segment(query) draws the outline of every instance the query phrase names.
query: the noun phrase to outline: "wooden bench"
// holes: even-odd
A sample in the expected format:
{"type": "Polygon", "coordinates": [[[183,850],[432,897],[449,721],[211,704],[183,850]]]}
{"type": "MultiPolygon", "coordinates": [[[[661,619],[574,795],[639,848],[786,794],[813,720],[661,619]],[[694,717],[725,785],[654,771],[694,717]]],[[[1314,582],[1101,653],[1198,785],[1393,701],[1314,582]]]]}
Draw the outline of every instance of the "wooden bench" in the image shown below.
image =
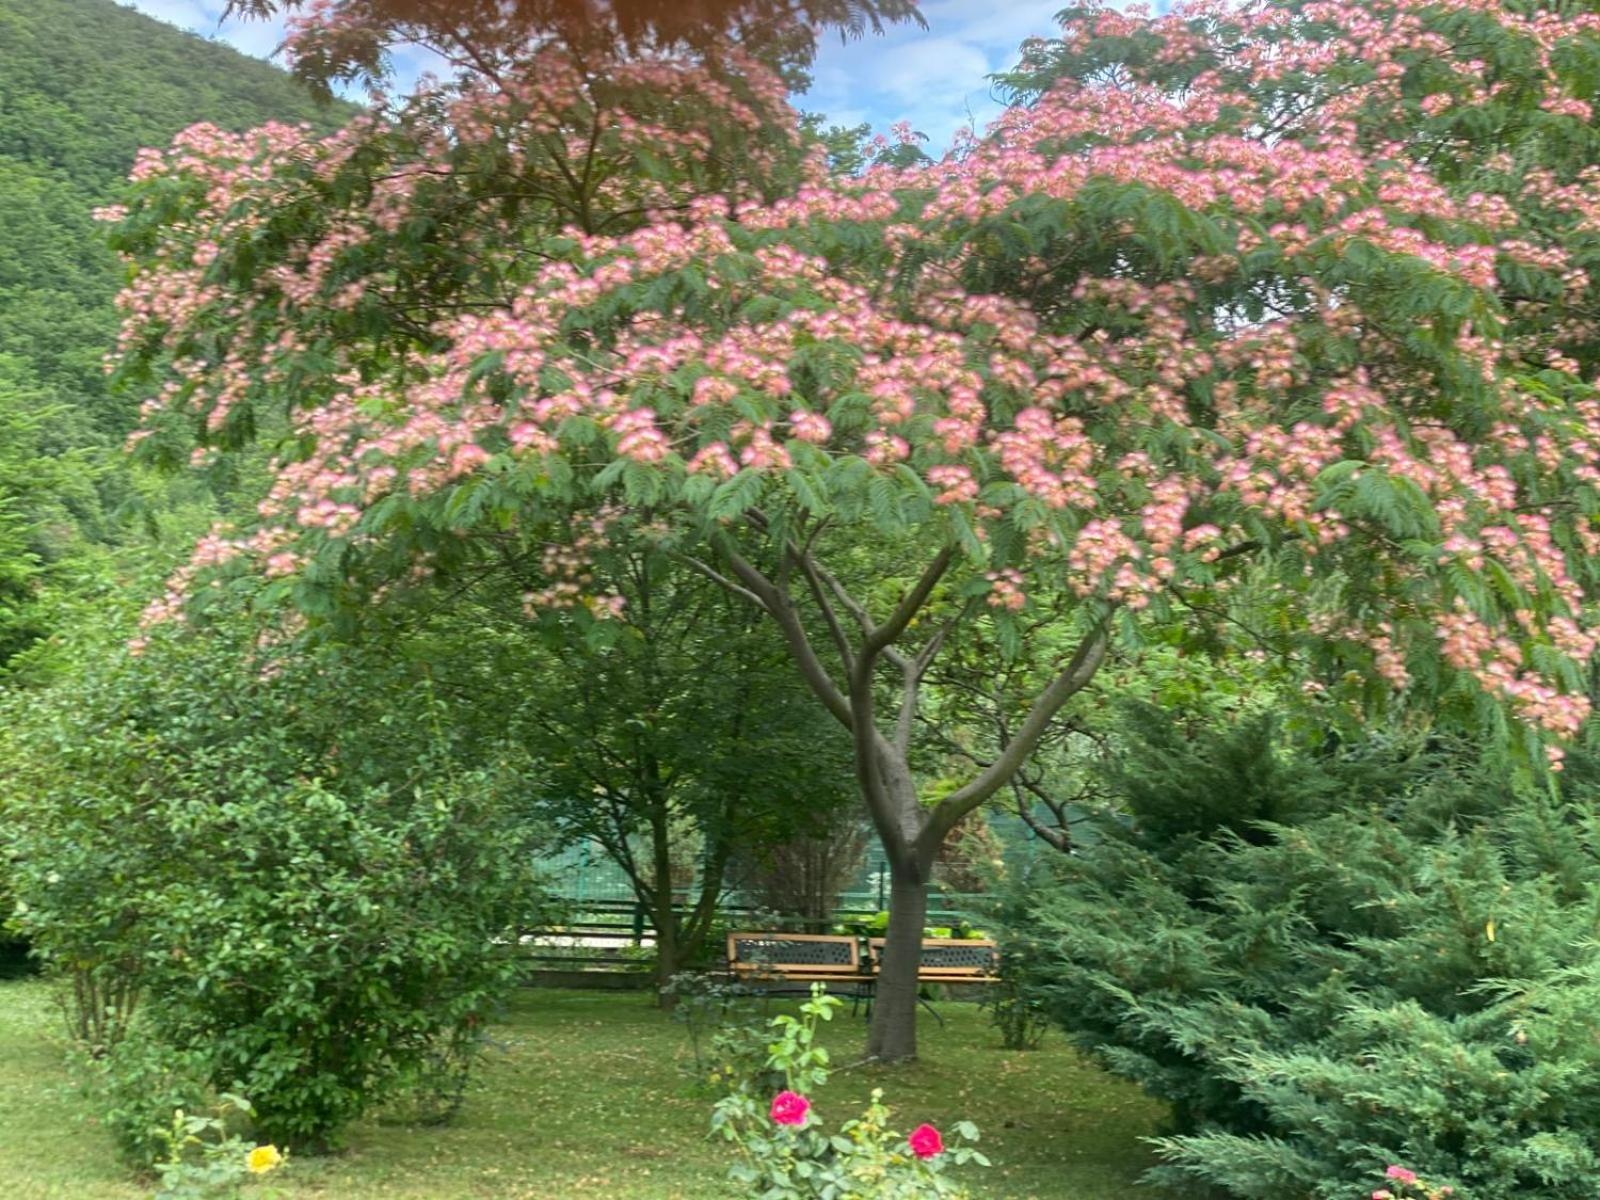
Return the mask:
{"type": "MultiPolygon", "coordinates": [[[[867,960],[862,962],[860,941],[852,935],[815,935],[768,932],[735,932],[728,935],[728,960],[730,972],[737,981],[766,987],[775,982],[798,984],[808,989],[812,983],[854,984],[856,1002],[865,1001],[870,1009],[883,959],[886,938],[867,939],[867,960]]],[[[998,946],[992,940],[928,938],[922,940],[918,971],[918,983],[984,984],[992,981],[998,970],[998,946]]],[[[918,999],[942,1023],[942,1019],[925,998],[918,999]]]]}
{"type": "MultiPolygon", "coordinates": [[[[997,944],[987,939],[924,938],[921,942],[917,977],[919,983],[987,984],[993,981],[998,971],[999,957],[997,944]]],[[[873,983],[865,998],[870,1012],[876,988],[876,981],[882,969],[886,938],[871,938],[868,943],[868,963],[873,983]]],[[[943,1018],[926,997],[919,994],[918,1002],[943,1026],[943,1018]]]]}
{"type": "MultiPolygon", "coordinates": [[[[987,939],[924,938],[922,942],[918,971],[918,982],[977,983],[991,982],[998,971],[999,957],[997,943],[987,939]]],[[[874,978],[880,973],[886,938],[871,938],[868,944],[869,969],[874,978]]]]}
{"type": "Polygon", "coordinates": [[[822,935],[769,932],[736,932],[728,934],[728,964],[733,977],[742,982],[763,983],[775,980],[799,983],[862,983],[870,978],[861,960],[859,940],[850,935],[822,935]]]}

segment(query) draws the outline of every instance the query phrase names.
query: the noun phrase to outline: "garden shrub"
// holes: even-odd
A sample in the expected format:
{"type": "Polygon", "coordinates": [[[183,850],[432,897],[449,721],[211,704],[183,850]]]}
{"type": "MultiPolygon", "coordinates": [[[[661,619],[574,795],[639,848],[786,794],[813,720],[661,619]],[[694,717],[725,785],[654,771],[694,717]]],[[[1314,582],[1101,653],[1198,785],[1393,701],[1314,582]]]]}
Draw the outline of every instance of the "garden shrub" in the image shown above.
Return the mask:
{"type": "Polygon", "coordinates": [[[971,1194],[945,1171],[948,1166],[990,1165],[974,1147],[980,1135],[969,1121],[958,1122],[953,1131],[956,1144],[947,1147],[940,1131],[926,1122],[904,1135],[891,1128],[881,1089],[874,1089],[868,1109],[829,1136],[811,1098],[829,1077],[829,1053],[815,1041],[819,1022],[830,1020],[841,1002],[816,983],[798,1018],[784,1014],[770,1020],[766,1054],[755,1071],[732,1087],[713,1109],[711,1129],[737,1151],[729,1177],[742,1194],[772,1200],[963,1200],[971,1194]]]}
{"type": "Polygon", "coordinates": [[[997,974],[989,985],[984,1002],[989,1011],[990,1024],[1000,1035],[1002,1048],[1015,1051],[1031,1051],[1039,1048],[1050,1024],[1049,1009],[1041,993],[1034,967],[1038,957],[1022,936],[1002,941],[997,974]]]}
{"type": "Polygon", "coordinates": [[[87,1046],[78,1042],[70,1054],[75,1077],[90,1109],[125,1161],[144,1168],[162,1161],[169,1151],[167,1140],[174,1112],[200,1112],[219,1104],[221,1095],[210,1083],[211,1059],[203,1049],[180,1049],[153,1037],[125,1038],[109,1046],[87,1046]]]}
{"type": "MultiPolygon", "coordinates": [[[[350,1119],[439,1069],[459,1073],[476,1046],[486,1017],[516,977],[515,931],[535,907],[530,830],[513,806],[521,775],[483,747],[452,744],[436,704],[404,671],[345,652],[251,665],[219,638],[190,638],[152,644],[144,659],[114,659],[54,690],[15,703],[3,753],[20,768],[5,797],[24,927],[48,965],[66,981],[122,980],[142,995],[123,1047],[105,1035],[87,1047],[127,1149],[148,1159],[151,1114],[170,1122],[166,1091],[134,1105],[153,1060],[187,1062],[197,1085],[249,1095],[263,1136],[298,1149],[317,1149],[350,1119]]],[[[93,988],[84,1026],[97,1027],[93,988]]]]}
{"type": "Polygon", "coordinates": [[[684,1025],[691,1055],[684,1068],[693,1092],[721,1097],[748,1086],[774,1091],[783,1084],[781,1073],[774,1074],[766,1065],[769,1048],[769,1022],[762,1010],[760,989],[739,981],[704,972],[682,972],[672,977],[665,990],[670,995],[673,1020],[684,1025]]]}
{"type": "Polygon", "coordinates": [[[1176,1130],[1160,1143],[1164,1164],[1154,1176],[1186,1193],[1277,1200],[1367,1195],[1387,1164],[1401,1164],[1462,1200],[1572,1200],[1592,1196],[1600,1161],[1600,952],[1600,836],[1591,763],[1574,754],[1559,795],[1518,793],[1501,776],[1446,746],[1408,752],[1394,746],[1313,753],[1288,749],[1267,717],[1190,739],[1177,726],[1143,714],[1117,780],[1126,812],[1098,819],[1094,849],[1036,868],[1025,884],[1035,941],[1034,980],[1054,1020],[1107,1066],[1172,1104],[1176,1130]]]}

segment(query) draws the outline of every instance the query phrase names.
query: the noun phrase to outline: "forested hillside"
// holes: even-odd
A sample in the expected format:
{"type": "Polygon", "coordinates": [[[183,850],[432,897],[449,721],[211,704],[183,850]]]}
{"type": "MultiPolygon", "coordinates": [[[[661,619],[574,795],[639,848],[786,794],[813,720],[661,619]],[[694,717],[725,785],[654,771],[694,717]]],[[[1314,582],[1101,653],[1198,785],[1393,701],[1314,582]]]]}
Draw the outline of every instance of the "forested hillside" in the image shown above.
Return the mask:
{"type": "Polygon", "coordinates": [[[334,119],[281,71],[222,45],[185,33],[108,0],[0,0],[0,667],[52,625],[45,598],[52,585],[71,580],[71,591],[92,588],[101,569],[90,562],[117,540],[118,514],[127,515],[140,490],[117,451],[132,422],[136,401],[108,396],[100,363],[114,336],[113,296],[120,285],[119,268],[94,224],[91,210],[114,200],[139,147],[165,145],[177,131],[200,120],[242,129],[273,119],[329,123],[334,119]]]}

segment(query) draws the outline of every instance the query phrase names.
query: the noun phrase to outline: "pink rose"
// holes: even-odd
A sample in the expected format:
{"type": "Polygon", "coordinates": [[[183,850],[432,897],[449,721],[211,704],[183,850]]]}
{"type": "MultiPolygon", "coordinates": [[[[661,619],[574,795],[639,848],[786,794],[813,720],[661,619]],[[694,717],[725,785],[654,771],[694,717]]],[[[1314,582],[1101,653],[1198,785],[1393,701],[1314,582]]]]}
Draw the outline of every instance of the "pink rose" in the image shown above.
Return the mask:
{"type": "Polygon", "coordinates": [[[1416,1173],[1404,1167],[1397,1165],[1390,1165],[1386,1171],[1386,1177],[1408,1185],[1418,1181],[1416,1173]]]}
{"type": "Polygon", "coordinates": [[[796,1126],[804,1124],[810,1107],[809,1100],[795,1092],[786,1090],[775,1096],[772,1102],[770,1112],[771,1119],[777,1124],[796,1126]]]}
{"type": "Polygon", "coordinates": [[[907,1140],[910,1148],[917,1157],[925,1159],[934,1157],[943,1152],[944,1146],[940,1132],[932,1125],[924,1123],[911,1132],[907,1140]]]}
{"type": "Polygon", "coordinates": [[[1393,1194],[1388,1189],[1378,1189],[1373,1192],[1371,1196],[1371,1200],[1394,1200],[1393,1194]]]}

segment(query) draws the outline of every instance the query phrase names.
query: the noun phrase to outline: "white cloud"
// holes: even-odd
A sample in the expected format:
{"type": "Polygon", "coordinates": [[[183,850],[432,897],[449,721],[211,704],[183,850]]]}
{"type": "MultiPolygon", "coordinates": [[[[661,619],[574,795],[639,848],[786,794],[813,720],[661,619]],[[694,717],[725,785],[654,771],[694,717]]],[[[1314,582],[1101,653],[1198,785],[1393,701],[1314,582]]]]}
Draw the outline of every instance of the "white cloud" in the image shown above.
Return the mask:
{"type": "Polygon", "coordinates": [[[917,105],[957,81],[979,81],[990,69],[989,58],[978,45],[952,37],[928,37],[909,42],[885,55],[875,56],[877,71],[861,78],[860,82],[903,103],[917,105]]]}
{"type": "Polygon", "coordinates": [[[1054,17],[1066,0],[927,0],[921,7],[929,29],[901,24],[884,33],[841,45],[836,37],[824,36],[813,72],[813,86],[797,101],[806,109],[827,113],[833,120],[845,125],[844,113],[868,113],[867,119],[879,129],[903,118],[929,137],[931,150],[943,149],[959,127],[974,123],[980,128],[999,114],[1002,104],[991,95],[987,76],[1012,66],[1020,43],[1030,35],[1051,33],[1056,27],[1054,17]]]}
{"type": "Polygon", "coordinates": [[[282,19],[244,21],[234,18],[218,28],[213,20],[210,35],[219,37],[246,54],[262,58],[272,58],[284,40],[285,31],[282,19]]]}
{"type": "Polygon", "coordinates": [[[1056,29],[1055,15],[1067,6],[1066,0],[930,0],[920,6],[931,32],[944,33],[959,29],[964,38],[998,51],[1007,60],[1026,37],[1056,29]]]}

